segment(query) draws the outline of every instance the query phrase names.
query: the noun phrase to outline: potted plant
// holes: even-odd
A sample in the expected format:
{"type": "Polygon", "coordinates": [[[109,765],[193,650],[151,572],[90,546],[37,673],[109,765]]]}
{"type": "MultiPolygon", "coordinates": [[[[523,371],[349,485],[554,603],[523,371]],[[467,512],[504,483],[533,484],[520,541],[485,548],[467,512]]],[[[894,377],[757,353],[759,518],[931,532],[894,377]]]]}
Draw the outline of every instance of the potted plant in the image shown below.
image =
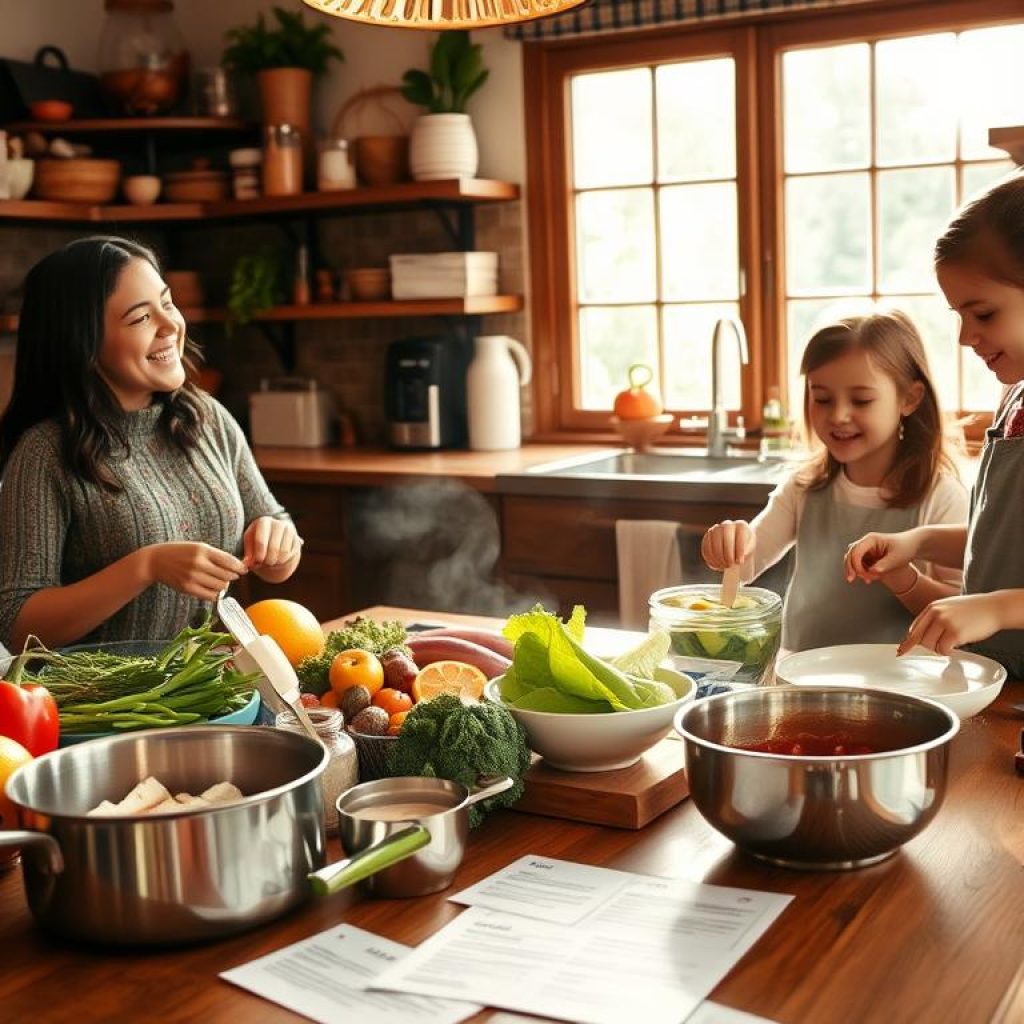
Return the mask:
{"type": "Polygon", "coordinates": [[[228,44],[222,56],[222,64],[231,70],[255,75],[258,81],[264,124],[294,124],[301,131],[304,151],[308,156],[312,151],[310,104],[313,77],[325,74],[331,60],[344,60],[341,50],[330,42],[330,31],[326,25],[306,26],[301,13],[274,6],[272,13],[276,25],[269,25],[261,12],[254,24],[231,29],[226,34],[228,44]]]}
{"type": "Polygon", "coordinates": [[[258,314],[284,301],[285,295],[285,270],[283,258],[278,251],[271,248],[241,255],[233,266],[227,303],[228,313],[226,332],[230,338],[237,327],[246,325],[258,314]]]}
{"type": "Polygon", "coordinates": [[[476,176],[478,165],[478,147],[471,120],[465,111],[467,101],[485,82],[489,73],[483,66],[480,44],[471,44],[468,31],[441,32],[431,51],[429,71],[410,69],[403,75],[401,93],[409,102],[424,107],[427,112],[417,119],[410,137],[410,167],[415,180],[433,180],[476,176]]]}

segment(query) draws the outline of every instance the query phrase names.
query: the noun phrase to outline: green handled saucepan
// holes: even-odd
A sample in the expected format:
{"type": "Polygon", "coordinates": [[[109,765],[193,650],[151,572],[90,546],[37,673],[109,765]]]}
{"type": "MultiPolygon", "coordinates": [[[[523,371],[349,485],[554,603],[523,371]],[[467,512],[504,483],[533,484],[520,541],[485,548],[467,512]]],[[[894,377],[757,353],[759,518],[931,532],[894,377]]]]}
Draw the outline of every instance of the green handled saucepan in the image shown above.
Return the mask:
{"type": "Polygon", "coordinates": [[[472,791],[457,782],[431,777],[399,777],[363,783],[344,792],[336,801],[339,817],[339,835],[348,857],[309,875],[313,893],[323,897],[358,882],[369,894],[390,898],[419,896],[438,891],[450,885],[462,860],[469,828],[468,806],[503,792],[513,785],[512,778],[480,779],[481,785],[472,791]]]}

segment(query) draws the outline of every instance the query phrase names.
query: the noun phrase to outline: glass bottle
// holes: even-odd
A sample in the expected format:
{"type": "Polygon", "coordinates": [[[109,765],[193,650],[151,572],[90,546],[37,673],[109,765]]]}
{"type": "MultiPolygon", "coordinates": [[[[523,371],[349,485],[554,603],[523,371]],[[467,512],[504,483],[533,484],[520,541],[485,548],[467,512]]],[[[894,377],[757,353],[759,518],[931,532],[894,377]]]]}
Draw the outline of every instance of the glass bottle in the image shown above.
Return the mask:
{"type": "MultiPolygon", "coordinates": [[[[306,710],[319,737],[329,753],[329,760],[322,778],[326,830],[328,835],[336,835],[338,828],[337,797],[357,783],[358,779],[357,755],[354,743],[344,728],[344,719],[340,710],[328,708],[310,708],[306,710]]],[[[275,723],[276,727],[306,735],[292,711],[282,711],[276,716],[275,723]]]]}
{"type": "Polygon", "coordinates": [[[188,78],[189,57],[173,15],[173,0],[105,0],[106,17],[100,36],[97,60],[101,90],[113,113],[124,115],[149,116],[167,113],[181,100],[188,78]]]}
{"type": "Polygon", "coordinates": [[[325,191],[351,189],[356,187],[356,176],[347,139],[333,137],[321,139],[318,145],[317,182],[318,190],[325,191]]]}
{"type": "Polygon", "coordinates": [[[779,386],[770,386],[767,392],[767,399],[762,410],[762,433],[759,454],[762,459],[771,457],[785,451],[789,446],[789,424],[782,405],[779,386]]]}
{"type": "Polygon", "coordinates": [[[299,194],[302,190],[303,167],[302,160],[302,140],[298,128],[290,124],[265,125],[264,132],[263,186],[264,196],[279,196],[299,194]]]}

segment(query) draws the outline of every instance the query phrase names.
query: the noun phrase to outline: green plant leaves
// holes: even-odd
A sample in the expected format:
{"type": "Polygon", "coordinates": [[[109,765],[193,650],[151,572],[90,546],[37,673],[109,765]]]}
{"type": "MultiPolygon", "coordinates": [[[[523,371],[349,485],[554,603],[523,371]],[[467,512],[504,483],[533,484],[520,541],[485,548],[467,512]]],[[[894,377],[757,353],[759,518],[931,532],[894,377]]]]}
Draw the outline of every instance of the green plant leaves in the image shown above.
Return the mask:
{"type": "Polygon", "coordinates": [[[407,71],[403,77],[402,95],[411,103],[424,107],[430,113],[464,113],[468,99],[485,83],[489,73],[483,66],[481,45],[470,43],[469,33],[463,30],[454,30],[440,33],[431,51],[428,71],[413,69],[407,71]]]}
{"type": "Polygon", "coordinates": [[[227,304],[229,315],[226,333],[231,334],[235,327],[249,323],[255,315],[283,301],[284,295],[284,264],[279,254],[271,249],[259,252],[245,254],[235,262],[232,273],[227,304]]]}
{"type": "Polygon", "coordinates": [[[222,64],[235,70],[251,73],[276,67],[297,67],[307,69],[318,75],[324,74],[331,59],[344,60],[341,50],[329,42],[330,29],[325,25],[306,27],[301,12],[293,12],[274,6],[273,15],[277,23],[276,28],[269,28],[262,13],[258,15],[255,25],[238,27],[227,32],[226,37],[229,43],[222,56],[222,64]]]}

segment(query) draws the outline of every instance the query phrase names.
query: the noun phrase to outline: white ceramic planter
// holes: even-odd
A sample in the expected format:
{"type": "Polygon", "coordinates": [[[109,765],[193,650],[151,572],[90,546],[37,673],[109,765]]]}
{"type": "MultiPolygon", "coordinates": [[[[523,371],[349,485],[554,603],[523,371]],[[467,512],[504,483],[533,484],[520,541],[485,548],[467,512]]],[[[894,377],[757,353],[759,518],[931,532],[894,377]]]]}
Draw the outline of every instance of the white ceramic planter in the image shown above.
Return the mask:
{"type": "Polygon", "coordinates": [[[410,140],[410,168],[414,180],[434,180],[475,177],[478,167],[478,148],[475,134],[469,114],[424,114],[415,121],[410,140]]]}

